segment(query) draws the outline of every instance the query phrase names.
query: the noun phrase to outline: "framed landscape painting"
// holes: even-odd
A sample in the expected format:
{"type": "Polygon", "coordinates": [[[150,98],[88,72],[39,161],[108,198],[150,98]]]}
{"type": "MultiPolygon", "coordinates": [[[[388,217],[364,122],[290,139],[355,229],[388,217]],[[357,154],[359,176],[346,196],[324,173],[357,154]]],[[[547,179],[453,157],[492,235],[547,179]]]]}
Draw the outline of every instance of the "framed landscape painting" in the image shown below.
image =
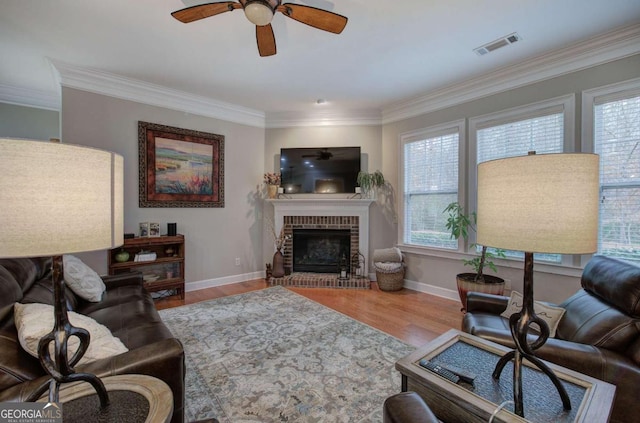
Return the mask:
{"type": "Polygon", "coordinates": [[[139,156],[139,207],[224,207],[224,136],[139,121],[138,126],[139,156]]]}

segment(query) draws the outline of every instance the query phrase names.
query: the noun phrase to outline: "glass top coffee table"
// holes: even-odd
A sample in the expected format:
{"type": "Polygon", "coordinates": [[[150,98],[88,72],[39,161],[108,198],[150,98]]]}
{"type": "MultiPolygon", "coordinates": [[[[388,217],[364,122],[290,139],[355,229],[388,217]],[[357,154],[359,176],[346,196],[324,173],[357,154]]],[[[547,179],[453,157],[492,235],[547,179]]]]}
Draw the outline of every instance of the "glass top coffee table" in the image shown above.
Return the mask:
{"type": "Polygon", "coordinates": [[[611,411],[615,390],[615,386],[583,374],[546,362],[559,378],[571,399],[572,409],[565,411],[556,389],[550,380],[536,368],[527,365],[523,366],[524,419],[513,412],[513,388],[512,363],[507,364],[499,380],[493,380],[492,373],[497,362],[510,349],[475,336],[455,330],[451,330],[396,362],[396,369],[402,374],[402,391],[415,391],[424,399],[439,419],[447,423],[464,422],[486,422],[495,414],[493,422],[586,423],[607,422],[611,411]],[[418,365],[422,358],[443,366],[449,365],[476,376],[472,385],[462,381],[454,383],[418,365]]]}

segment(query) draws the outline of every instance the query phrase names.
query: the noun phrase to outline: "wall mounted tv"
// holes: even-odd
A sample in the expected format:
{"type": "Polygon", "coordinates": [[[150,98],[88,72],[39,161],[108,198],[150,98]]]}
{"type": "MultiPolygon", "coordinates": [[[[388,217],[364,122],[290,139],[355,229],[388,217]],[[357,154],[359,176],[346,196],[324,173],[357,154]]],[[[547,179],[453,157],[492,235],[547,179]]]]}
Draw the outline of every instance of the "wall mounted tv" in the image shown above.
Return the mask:
{"type": "Polygon", "coordinates": [[[280,170],[282,177],[282,186],[286,194],[311,193],[351,193],[355,191],[357,176],[360,170],[361,159],[360,152],[360,147],[328,147],[326,148],[282,148],[280,158],[280,170]]]}

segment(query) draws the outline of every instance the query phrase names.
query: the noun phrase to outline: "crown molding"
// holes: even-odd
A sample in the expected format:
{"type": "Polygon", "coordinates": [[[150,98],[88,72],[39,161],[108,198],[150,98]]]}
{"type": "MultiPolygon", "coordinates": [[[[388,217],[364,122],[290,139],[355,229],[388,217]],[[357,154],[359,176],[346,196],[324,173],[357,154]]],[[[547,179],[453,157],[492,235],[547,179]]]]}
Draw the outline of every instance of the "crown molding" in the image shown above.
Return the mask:
{"type": "Polygon", "coordinates": [[[266,120],[266,128],[271,129],[276,128],[299,127],[322,126],[368,126],[381,125],[382,121],[382,115],[380,110],[372,110],[328,111],[302,112],[285,112],[267,113],[266,120]]]}
{"type": "MultiPolygon", "coordinates": [[[[101,71],[68,64],[52,59],[48,59],[59,85],[142,103],[261,128],[277,128],[315,126],[330,126],[379,125],[391,123],[414,117],[483,97],[633,55],[640,53],[640,24],[618,29],[559,50],[554,51],[493,72],[420,95],[391,105],[380,110],[330,111],[306,112],[278,112],[266,114],[262,111],[248,108],[101,71]]],[[[37,90],[0,84],[0,102],[59,111],[61,107],[60,92],[37,90]]]]}
{"type": "Polygon", "coordinates": [[[559,50],[542,55],[511,66],[504,67],[493,72],[439,89],[418,97],[396,103],[383,109],[382,124],[391,123],[421,115],[483,97],[580,70],[640,53],[640,25],[636,24],[618,29],[559,50]]]}
{"type": "Polygon", "coordinates": [[[56,73],[61,86],[72,88],[136,102],[218,119],[245,125],[263,128],[265,127],[265,114],[261,111],[215,100],[139,80],[128,78],[94,69],[85,68],[65,63],[49,58],[50,62],[56,73]]]}
{"type": "Polygon", "coordinates": [[[46,91],[0,84],[0,102],[22,106],[57,111],[59,112],[61,107],[60,96],[59,92],[50,91],[46,91]]]}

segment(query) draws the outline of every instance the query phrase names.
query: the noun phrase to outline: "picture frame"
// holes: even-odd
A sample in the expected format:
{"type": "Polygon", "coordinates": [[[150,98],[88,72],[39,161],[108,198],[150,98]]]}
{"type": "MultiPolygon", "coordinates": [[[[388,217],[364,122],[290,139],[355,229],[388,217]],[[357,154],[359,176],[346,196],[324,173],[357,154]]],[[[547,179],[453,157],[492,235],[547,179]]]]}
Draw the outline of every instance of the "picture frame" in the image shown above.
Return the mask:
{"type": "Polygon", "coordinates": [[[154,222],[150,222],[149,225],[149,237],[159,237],[161,236],[160,231],[160,223],[154,222]]]}
{"type": "Polygon", "coordinates": [[[224,145],[225,137],[220,135],[140,121],[138,121],[139,174],[139,208],[159,208],[163,207],[180,208],[205,207],[224,207],[224,145]]]}
{"type": "Polygon", "coordinates": [[[139,225],[139,236],[142,237],[147,237],[149,236],[149,232],[150,226],[149,222],[140,222],[139,225]]]}

